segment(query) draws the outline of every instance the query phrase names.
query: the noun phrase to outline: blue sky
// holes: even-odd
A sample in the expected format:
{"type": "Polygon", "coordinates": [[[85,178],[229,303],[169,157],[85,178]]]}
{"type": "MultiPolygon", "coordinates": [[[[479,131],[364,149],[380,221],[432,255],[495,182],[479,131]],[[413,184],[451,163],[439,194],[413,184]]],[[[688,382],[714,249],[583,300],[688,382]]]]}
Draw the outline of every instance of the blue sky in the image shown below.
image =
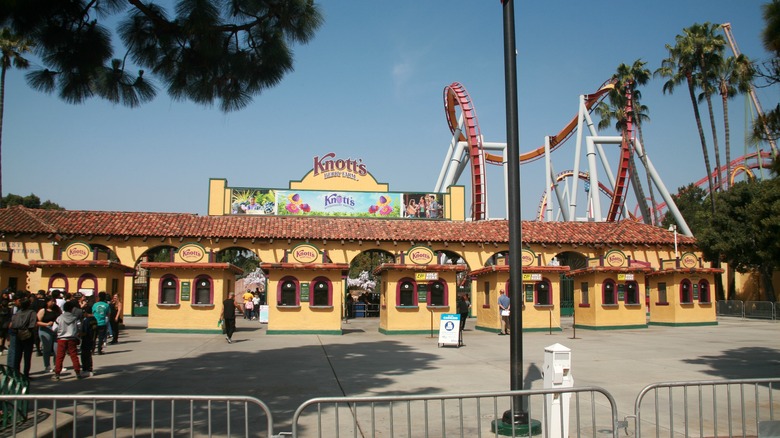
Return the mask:
{"type": "MultiPolygon", "coordinates": [[[[278,86],[259,95],[246,110],[230,113],[170,99],[162,89],[155,101],[133,110],[96,100],[73,106],[29,88],[19,70],[8,72],[2,150],[3,194],[34,194],[74,210],[181,212],[206,214],[208,178],[225,178],[232,187],[286,188],[290,180],[300,180],[312,167],[313,157],[334,151],[339,158],[361,159],[378,182],[388,183],[391,191],[432,191],[451,139],[441,98],[444,87],[455,81],[462,83],[471,95],[486,142],[506,141],[502,14],[501,1],[445,0],[370,2],[354,0],[329,0],[318,2],[326,20],[310,44],[295,47],[295,69],[278,86]]],[[[741,51],[755,60],[768,58],[760,43],[763,0],[566,1],[517,1],[516,16],[520,152],[542,146],[545,135],[555,134],[576,114],[579,95],[593,92],[612,75],[619,64],[642,59],[654,71],[666,55],[665,48],[682,29],[698,22],[730,23],[741,51]]],[[[641,91],[651,119],[643,128],[649,156],[671,192],[706,175],[688,93],[682,87],[670,95],[661,93],[662,79],[654,79],[641,91]]],[[[522,218],[534,218],[544,187],[543,160],[521,166],[522,218]]],[[[744,147],[745,99],[739,96],[730,102],[733,156],[741,155],[744,147]]],[[[490,217],[505,217],[502,171],[497,167],[489,168],[490,217]]],[[[574,138],[552,155],[555,171],[573,168],[574,138]]],[[[764,109],[776,106],[780,87],[759,90],[764,109]]],[[[466,171],[458,183],[469,186],[470,177],[466,171]]]]}

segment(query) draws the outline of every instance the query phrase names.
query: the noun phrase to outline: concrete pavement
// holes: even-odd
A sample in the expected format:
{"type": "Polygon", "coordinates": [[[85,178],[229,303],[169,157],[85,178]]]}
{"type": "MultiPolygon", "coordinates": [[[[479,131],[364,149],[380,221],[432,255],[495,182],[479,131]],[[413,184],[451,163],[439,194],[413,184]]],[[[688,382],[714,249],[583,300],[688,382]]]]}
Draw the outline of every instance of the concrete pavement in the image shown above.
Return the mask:
{"type": "MultiPolygon", "coordinates": [[[[510,389],[509,336],[474,330],[474,319],[467,322],[463,347],[438,347],[437,338],[426,335],[383,335],[378,332],[378,318],[357,319],[343,325],[344,335],[266,335],[266,324],[239,319],[232,345],[219,335],[146,333],[146,318],[126,318],[119,345],[110,345],[105,355],[94,357],[96,376],[78,381],[72,372],[64,373],[60,382],[53,381],[43,371],[42,358],[33,356],[32,394],[73,394],[246,395],[256,397],[268,404],[278,424],[287,424],[300,404],[313,397],[430,394],[466,392],[505,391],[510,389]]],[[[521,337],[526,387],[540,388],[545,347],[559,342],[572,350],[572,372],[576,386],[600,386],[613,395],[622,414],[629,414],[638,393],[648,384],[667,381],[778,377],[780,373],[780,322],[722,318],[717,326],[687,327],[652,326],[646,329],[611,331],[572,330],[572,320],[563,318],[563,331],[526,333],[521,337]]]]}

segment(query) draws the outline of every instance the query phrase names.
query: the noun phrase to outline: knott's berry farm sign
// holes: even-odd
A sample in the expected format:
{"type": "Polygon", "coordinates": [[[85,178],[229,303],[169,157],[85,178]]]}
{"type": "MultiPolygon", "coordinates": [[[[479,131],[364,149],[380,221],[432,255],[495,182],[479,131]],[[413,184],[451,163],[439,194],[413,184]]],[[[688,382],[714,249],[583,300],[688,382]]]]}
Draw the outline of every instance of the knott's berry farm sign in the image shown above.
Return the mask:
{"type": "Polygon", "coordinates": [[[73,243],[66,248],[65,252],[68,259],[76,261],[86,260],[90,255],[92,251],[88,245],[84,243],[76,242],[78,243],[73,243]]]}
{"type": "Polygon", "coordinates": [[[188,244],[179,248],[178,253],[179,257],[185,262],[190,263],[194,263],[198,262],[204,258],[205,254],[204,248],[199,245],[195,244],[188,244]]]}
{"type": "Polygon", "coordinates": [[[350,158],[344,159],[336,159],[336,154],[331,152],[321,156],[314,156],[313,175],[316,176],[322,175],[323,179],[336,177],[347,178],[355,180],[359,180],[359,178],[368,174],[366,165],[362,163],[362,159],[355,160],[350,158]]]}
{"type": "Polygon", "coordinates": [[[624,267],[627,261],[627,257],[621,251],[617,250],[613,250],[608,252],[605,256],[605,261],[608,266],[613,267],[624,267]]]}
{"type": "Polygon", "coordinates": [[[421,265],[427,265],[433,262],[435,255],[431,249],[423,246],[419,246],[411,248],[407,254],[407,258],[414,264],[421,265]]]}
{"type": "Polygon", "coordinates": [[[318,248],[312,245],[308,244],[302,244],[293,248],[291,252],[292,258],[296,261],[300,263],[312,263],[316,262],[319,258],[320,252],[318,248]]]}

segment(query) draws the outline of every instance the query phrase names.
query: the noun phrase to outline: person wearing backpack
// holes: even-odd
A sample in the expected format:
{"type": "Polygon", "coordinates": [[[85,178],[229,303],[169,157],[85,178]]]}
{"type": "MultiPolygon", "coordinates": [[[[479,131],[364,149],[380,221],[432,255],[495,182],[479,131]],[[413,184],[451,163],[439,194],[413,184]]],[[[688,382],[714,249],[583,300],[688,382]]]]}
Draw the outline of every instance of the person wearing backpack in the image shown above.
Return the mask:
{"type": "Polygon", "coordinates": [[[13,367],[25,376],[29,378],[32,355],[34,347],[34,339],[33,332],[37,324],[37,315],[31,308],[32,302],[29,297],[24,296],[18,301],[19,309],[13,316],[10,324],[15,333],[15,354],[13,367]],[[22,359],[25,361],[24,369],[22,372],[21,365],[22,359]]]}

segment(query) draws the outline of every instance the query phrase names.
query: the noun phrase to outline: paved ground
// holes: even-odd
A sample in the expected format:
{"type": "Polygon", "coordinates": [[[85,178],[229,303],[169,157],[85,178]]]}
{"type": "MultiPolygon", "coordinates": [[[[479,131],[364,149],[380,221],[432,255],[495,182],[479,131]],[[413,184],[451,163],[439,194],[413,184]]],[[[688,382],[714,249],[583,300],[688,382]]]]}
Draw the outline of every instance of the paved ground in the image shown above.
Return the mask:
{"type": "MultiPolygon", "coordinates": [[[[423,335],[388,336],[378,333],[378,318],[355,319],[344,325],[343,336],[305,335],[266,335],[266,325],[240,319],[233,343],[229,345],[221,335],[145,333],[145,318],[125,318],[126,327],[121,333],[120,344],[109,346],[106,354],[94,358],[97,376],[78,381],[72,372],[63,374],[63,379],[57,383],[43,373],[42,358],[33,356],[32,392],[42,394],[130,394],[247,395],[257,397],[269,405],[276,419],[286,422],[301,403],[313,397],[424,394],[510,390],[509,337],[473,330],[474,320],[468,322],[463,347],[438,347],[436,338],[423,335]]],[[[780,377],[780,322],[734,319],[721,319],[718,326],[692,327],[650,327],[646,329],[623,331],[604,331],[572,330],[571,320],[563,319],[563,332],[523,334],[522,341],[526,387],[542,388],[541,371],[546,346],[559,343],[572,349],[572,371],[576,386],[600,386],[614,396],[621,411],[628,414],[639,391],[648,384],[666,381],[780,377]]]]}

